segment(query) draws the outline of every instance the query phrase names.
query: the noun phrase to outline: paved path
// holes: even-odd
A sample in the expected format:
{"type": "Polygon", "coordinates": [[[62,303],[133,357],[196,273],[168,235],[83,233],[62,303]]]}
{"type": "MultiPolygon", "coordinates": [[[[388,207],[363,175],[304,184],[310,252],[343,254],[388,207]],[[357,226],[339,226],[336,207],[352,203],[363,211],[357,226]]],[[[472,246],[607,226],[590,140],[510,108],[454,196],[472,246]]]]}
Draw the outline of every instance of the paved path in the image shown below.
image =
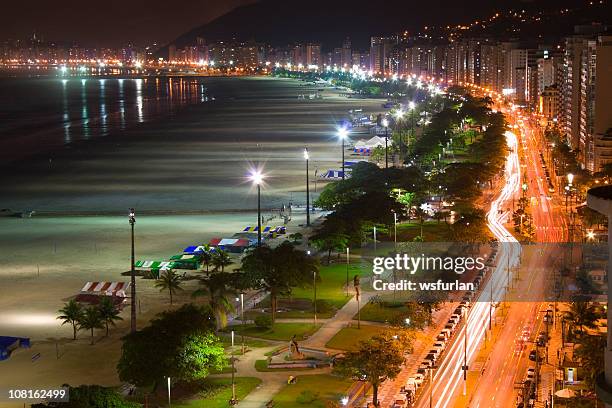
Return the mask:
{"type": "MultiPolygon", "coordinates": [[[[260,372],[256,370],[254,365],[256,360],[263,360],[267,359],[266,353],[275,349],[278,346],[271,346],[269,347],[255,348],[248,352],[243,356],[239,356],[235,363],[236,373],[235,375],[239,377],[256,377],[261,379],[262,383],[243,400],[239,402],[238,407],[243,408],[258,408],[265,407],[266,403],[272,399],[274,395],[280,391],[286,384],[289,376],[323,374],[330,372],[330,368],[323,368],[304,371],[296,371],[260,372]]],[[[231,377],[231,373],[215,375],[215,377],[231,377]]]]}
{"type": "MultiPolygon", "coordinates": [[[[338,331],[352,323],[354,314],[355,316],[358,310],[356,297],[354,295],[336,314],[333,318],[327,320],[318,331],[305,341],[303,342],[303,346],[306,347],[320,349],[327,349],[326,345],[329,341],[338,331]]],[[[361,294],[360,307],[363,307],[375,293],[371,292],[361,294]]]]}
{"type": "MultiPolygon", "coordinates": [[[[258,377],[263,382],[236,406],[243,408],[262,408],[285,386],[290,375],[298,376],[330,373],[331,368],[323,368],[308,370],[273,372],[258,372],[254,366],[256,360],[263,360],[267,359],[266,353],[275,349],[277,346],[254,348],[245,355],[239,357],[235,363],[236,371],[236,376],[245,377],[258,377]]],[[[354,296],[331,318],[318,320],[322,324],[321,328],[305,341],[300,343],[300,346],[310,348],[328,350],[325,345],[338,331],[353,322],[353,317],[357,312],[357,302],[354,296]]],[[[278,322],[311,323],[310,319],[277,319],[278,322]]],[[[360,302],[360,306],[364,306],[375,293],[363,293],[360,302]]],[[[218,377],[228,377],[232,374],[219,374],[218,377]]],[[[277,342],[282,345],[288,342],[277,342]]]]}

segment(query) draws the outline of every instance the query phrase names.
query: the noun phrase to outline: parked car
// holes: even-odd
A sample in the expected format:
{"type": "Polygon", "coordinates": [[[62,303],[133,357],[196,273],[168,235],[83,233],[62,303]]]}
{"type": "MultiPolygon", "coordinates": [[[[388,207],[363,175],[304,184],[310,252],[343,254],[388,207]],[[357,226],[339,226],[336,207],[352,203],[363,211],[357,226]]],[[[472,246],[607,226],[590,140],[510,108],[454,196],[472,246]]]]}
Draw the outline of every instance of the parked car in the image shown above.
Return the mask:
{"type": "Polygon", "coordinates": [[[526,378],[526,380],[533,381],[535,380],[535,368],[531,367],[527,369],[526,378]]]}

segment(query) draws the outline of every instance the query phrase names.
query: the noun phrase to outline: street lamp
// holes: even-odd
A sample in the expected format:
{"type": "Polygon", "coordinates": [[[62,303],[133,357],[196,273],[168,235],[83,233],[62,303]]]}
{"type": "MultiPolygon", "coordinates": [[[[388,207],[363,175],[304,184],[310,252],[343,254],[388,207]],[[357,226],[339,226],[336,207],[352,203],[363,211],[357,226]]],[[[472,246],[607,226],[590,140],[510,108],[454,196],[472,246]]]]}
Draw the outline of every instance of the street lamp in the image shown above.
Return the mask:
{"type": "Polygon", "coordinates": [[[263,181],[263,177],[262,173],[258,170],[253,170],[250,175],[250,179],[257,187],[257,211],[258,219],[257,223],[258,227],[257,229],[258,233],[258,247],[262,246],[261,245],[261,185],[263,181]]]}
{"type": "Polygon", "coordinates": [[[304,153],[303,151],[305,162],[306,160],[306,225],[310,227],[310,211],[309,190],[309,155],[308,148],[304,148],[304,153]]]}
{"type": "Polygon", "coordinates": [[[414,136],[414,129],[415,121],[414,114],[416,106],[415,102],[411,101],[408,103],[408,107],[410,111],[411,123],[411,134],[413,138],[414,136]]]}
{"type": "Polygon", "coordinates": [[[385,169],[388,169],[388,125],[389,125],[388,121],[385,117],[381,123],[382,125],[385,129],[385,169]]]}
{"type": "Polygon", "coordinates": [[[242,332],[241,336],[242,346],[242,355],[246,354],[245,353],[245,345],[244,330],[245,326],[244,311],[244,294],[242,291],[240,294],[240,299],[239,297],[241,308],[241,318],[242,332]]]}
{"type": "Polygon", "coordinates": [[[345,178],[345,162],[344,158],[345,152],[345,140],[348,136],[348,131],[345,127],[341,127],[337,132],[338,137],[341,139],[342,157],[342,180],[346,179],[345,178]]]}
{"type": "Polygon", "coordinates": [[[136,295],[135,272],[135,261],[134,238],[134,226],[136,221],[135,218],[135,212],[134,208],[130,208],[128,218],[129,216],[129,223],[131,227],[131,292],[131,318],[130,327],[131,333],[136,332],[136,295]]]}
{"type": "Polygon", "coordinates": [[[347,245],[346,252],[346,295],[348,298],[349,294],[349,262],[350,250],[348,246],[347,245]]]}
{"type": "Polygon", "coordinates": [[[167,377],[167,382],[168,400],[168,407],[171,407],[171,378],[169,377],[167,377]]]}
{"type": "Polygon", "coordinates": [[[392,210],[394,221],[394,249],[397,250],[397,213],[393,210],[392,210]]]}

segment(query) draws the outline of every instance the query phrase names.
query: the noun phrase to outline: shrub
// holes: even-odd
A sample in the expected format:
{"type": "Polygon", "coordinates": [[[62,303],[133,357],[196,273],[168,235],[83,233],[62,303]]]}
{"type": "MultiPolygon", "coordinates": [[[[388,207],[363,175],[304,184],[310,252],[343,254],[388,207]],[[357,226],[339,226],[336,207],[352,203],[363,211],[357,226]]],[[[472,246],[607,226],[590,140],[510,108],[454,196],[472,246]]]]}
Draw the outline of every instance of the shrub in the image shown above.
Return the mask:
{"type": "Polygon", "coordinates": [[[64,407],[67,408],[138,408],[142,406],[136,403],[127,401],[118,393],[112,389],[96,385],[83,385],[76,387],[70,387],[69,392],[70,402],[51,402],[47,403],[33,404],[32,407],[37,408],[64,407]]]}
{"type": "Polygon", "coordinates": [[[256,317],[255,316],[254,322],[255,326],[259,328],[269,328],[273,325],[271,316],[265,315],[261,315],[256,317]]]}
{"type": "Polygon", "coordinates": [[[328,300],[322,299],[317,299],[316,304],[318,313],[327,313],[332,312],[336,309],[335,308],[328,300]]]}
{"type": "Polygon", "coordinates": [[[296,402],[300,404],[310,404],[317,400],[319,396],[319,392],[314,392],[310,390],[303,390],[296,398],[296,402]]]}

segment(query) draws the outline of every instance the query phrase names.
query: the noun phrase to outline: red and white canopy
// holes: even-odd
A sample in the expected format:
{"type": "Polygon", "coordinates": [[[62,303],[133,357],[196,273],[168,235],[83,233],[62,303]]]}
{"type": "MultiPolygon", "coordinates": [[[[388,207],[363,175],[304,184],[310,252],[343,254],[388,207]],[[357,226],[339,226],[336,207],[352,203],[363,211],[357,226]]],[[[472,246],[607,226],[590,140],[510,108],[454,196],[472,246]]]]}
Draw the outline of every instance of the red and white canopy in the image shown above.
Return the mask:
{"type": "Polygon", "coordinates": [[[109,296],[113,296],[126,297],[126,292],[130,286],[130,282],[87,282],[83,288],[82,287],[81,293],[109,296]]]}

